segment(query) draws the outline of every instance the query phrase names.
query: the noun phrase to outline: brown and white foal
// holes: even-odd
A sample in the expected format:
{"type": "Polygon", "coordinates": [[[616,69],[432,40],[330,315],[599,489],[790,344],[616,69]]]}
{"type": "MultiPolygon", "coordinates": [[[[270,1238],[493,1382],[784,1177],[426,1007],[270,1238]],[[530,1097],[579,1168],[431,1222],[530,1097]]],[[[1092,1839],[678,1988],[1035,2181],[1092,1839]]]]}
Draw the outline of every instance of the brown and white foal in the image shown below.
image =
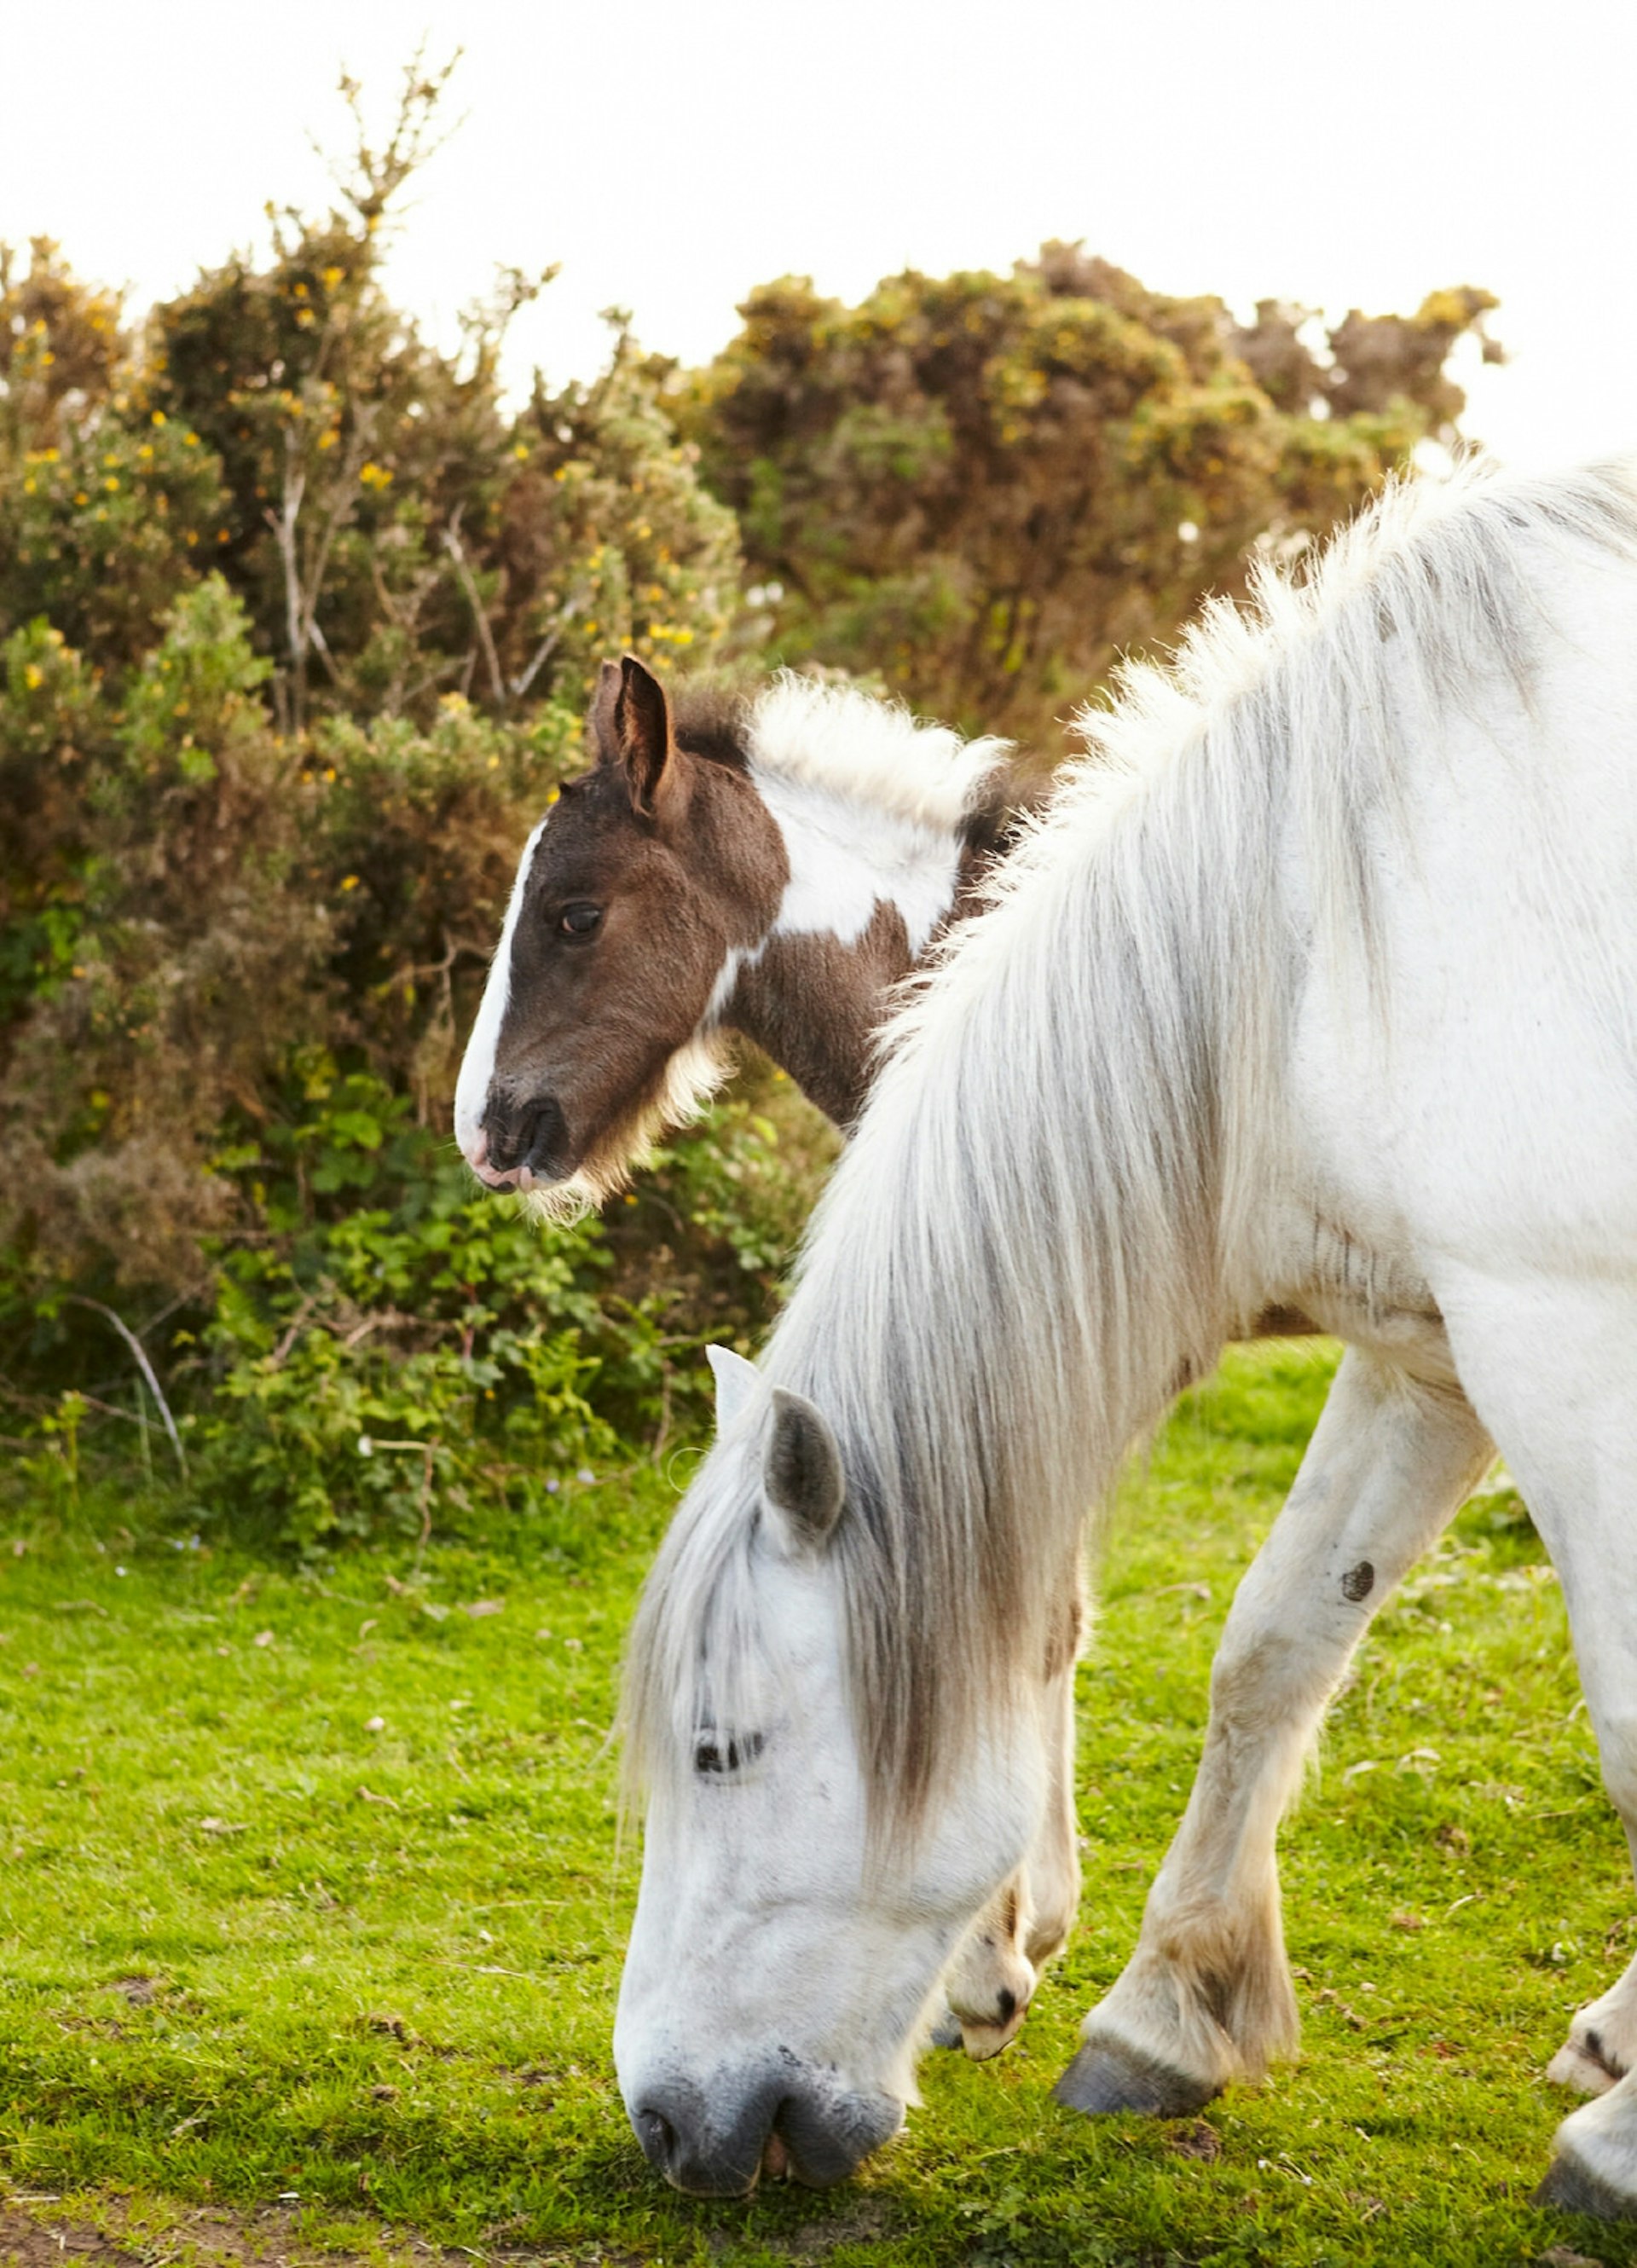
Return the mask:
{"type": "Polygon", "coordinates": [[[597,762],[562,790],[528,840],[457,1089],[455,1131],[464,1154],[485,1183],[581,1204],[607,1197],[659,1128],[686,1117],[722,1074],[734,1031],[759,1044],[837,1125],[849,1129],[863,1105],[885,990],[912,967],[960,905],[1007,829],[1006,741],[968,742],[863,694],[785,675],[750,700],[685,691],[674,711],[660,682],[630,657],[605,665],[590,721],[597,762]]]}
{"type": "MultiPolygon", "coordinates": [[[[689,1116],[723,1074],[734,1031],[760,1046],[844,1131],[860,1114],[873,1072],[873,1041],[891,988],[971,904],[984,871],[1015,830],[1022,808],[1001,740],[968,741],[859,692],[785,674],[749,699],[683,689],[674,709],[659,681],[630,657],[604,665],[589,721],[596,762],[562,789],[527,843],[457,1088],[455,1134],[471,1167],[490,1189],[524,1190],[540,1211],[569,1214],[612,1193],[656,1132],[689,1116]]],[[[1062,1638],[1042,1674],[1062,1761],[1039,1846],[976,1925],[946,1982],[968,2053],[994,2053],[1018,2029],[1041,1965],[1062,1947],[1079,1894],[1072,1783],[1073,1670],[1080,1628],[1078,1579],[1066,1583],[1062,1638]]]]}

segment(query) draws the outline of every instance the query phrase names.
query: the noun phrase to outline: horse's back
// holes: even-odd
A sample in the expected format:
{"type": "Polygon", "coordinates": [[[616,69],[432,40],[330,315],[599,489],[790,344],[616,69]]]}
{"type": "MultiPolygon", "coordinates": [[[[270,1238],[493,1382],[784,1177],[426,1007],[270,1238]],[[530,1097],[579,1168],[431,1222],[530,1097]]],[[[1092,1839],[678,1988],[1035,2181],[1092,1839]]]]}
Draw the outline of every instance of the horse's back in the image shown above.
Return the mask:
{"type": "Polygon", "coordinates": [[[1408,669],[1398,688],[1405,756],[1398,805],[1382,811],[1372,856],[1376,946],[1346,971],[1319,968],[1303,998],[1296,1049],[1297,1108],[1341,1189],[1353,1190],[1369,1217],[1420,1254],[1452,1253],[1477,1265],[1626,1269],[1637,1292],[1637,565],[1616,554],[1580,556],[1541,542],[1527,650],[1476,673],[1458,701],[1442,700],[1408,669]]]}

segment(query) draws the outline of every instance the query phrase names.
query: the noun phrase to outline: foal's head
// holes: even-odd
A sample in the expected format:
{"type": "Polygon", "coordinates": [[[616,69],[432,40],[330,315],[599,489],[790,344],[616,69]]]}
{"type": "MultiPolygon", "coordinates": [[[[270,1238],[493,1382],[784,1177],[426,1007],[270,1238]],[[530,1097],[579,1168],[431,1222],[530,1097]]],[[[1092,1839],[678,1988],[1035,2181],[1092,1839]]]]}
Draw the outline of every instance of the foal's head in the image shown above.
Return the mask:
{"type": "Polygon", "coordinates": [[[723,1068],[715,1020],[742,953],[766,934],[788,873],[780,834],[747,777],[734,733],[721,718],[677,731],[664,689],[640,663],[630,658],[604,666],[590,721],[596,760],[589,772],[564,785],[527,843],[457,1088],[455,1129],[463,1154],[486,1184],[596,1201],[619,1184],[626,1161],[660,1123],[684,1116],[723,1068]]]}

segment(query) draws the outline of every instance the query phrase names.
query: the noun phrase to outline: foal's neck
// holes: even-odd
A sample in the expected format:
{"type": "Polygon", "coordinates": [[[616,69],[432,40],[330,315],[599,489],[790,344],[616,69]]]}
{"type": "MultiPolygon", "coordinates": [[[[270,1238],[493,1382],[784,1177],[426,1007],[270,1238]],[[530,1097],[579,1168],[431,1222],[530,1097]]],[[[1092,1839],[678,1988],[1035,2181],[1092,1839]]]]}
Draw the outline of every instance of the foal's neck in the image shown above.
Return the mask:
{"type": "Polygon", "coordinates": [[[889,990],[912,968],[951,917],[973,879],[975,855],[961,836],[824,789],[757,769],[753,781],[782,841],[788,874],[774,918],[759,945],[735,956],[724,974],[725,995],[719,1019],[761,1047],[843,1131],[851,1130],[863,1108],[874,1071],[872,1042],[886,1012],[889,990]]]}

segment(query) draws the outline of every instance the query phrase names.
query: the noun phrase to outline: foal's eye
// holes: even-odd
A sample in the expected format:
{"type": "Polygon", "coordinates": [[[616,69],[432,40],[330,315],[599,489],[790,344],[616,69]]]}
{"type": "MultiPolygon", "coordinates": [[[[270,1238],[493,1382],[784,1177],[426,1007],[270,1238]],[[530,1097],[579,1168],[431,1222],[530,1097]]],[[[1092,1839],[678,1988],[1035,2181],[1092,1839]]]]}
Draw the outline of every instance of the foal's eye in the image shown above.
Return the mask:
{"type": "Polygon", "coordinates": [[[602,919],[602,909],[591,902],[580,902],[566,905],[560,917],[557,926],[560,933],[579,938],[588,937],[595,932],[602,919]]]}
{"type": "Polygon", "coordinates": [[[759,1732],[724,1736],[713,1731],[702,1735],[695,1744],[694,1768],[699,1774],[726,1775],[756,1760],[765,1745],[765,1736],[759,1732]]]}

